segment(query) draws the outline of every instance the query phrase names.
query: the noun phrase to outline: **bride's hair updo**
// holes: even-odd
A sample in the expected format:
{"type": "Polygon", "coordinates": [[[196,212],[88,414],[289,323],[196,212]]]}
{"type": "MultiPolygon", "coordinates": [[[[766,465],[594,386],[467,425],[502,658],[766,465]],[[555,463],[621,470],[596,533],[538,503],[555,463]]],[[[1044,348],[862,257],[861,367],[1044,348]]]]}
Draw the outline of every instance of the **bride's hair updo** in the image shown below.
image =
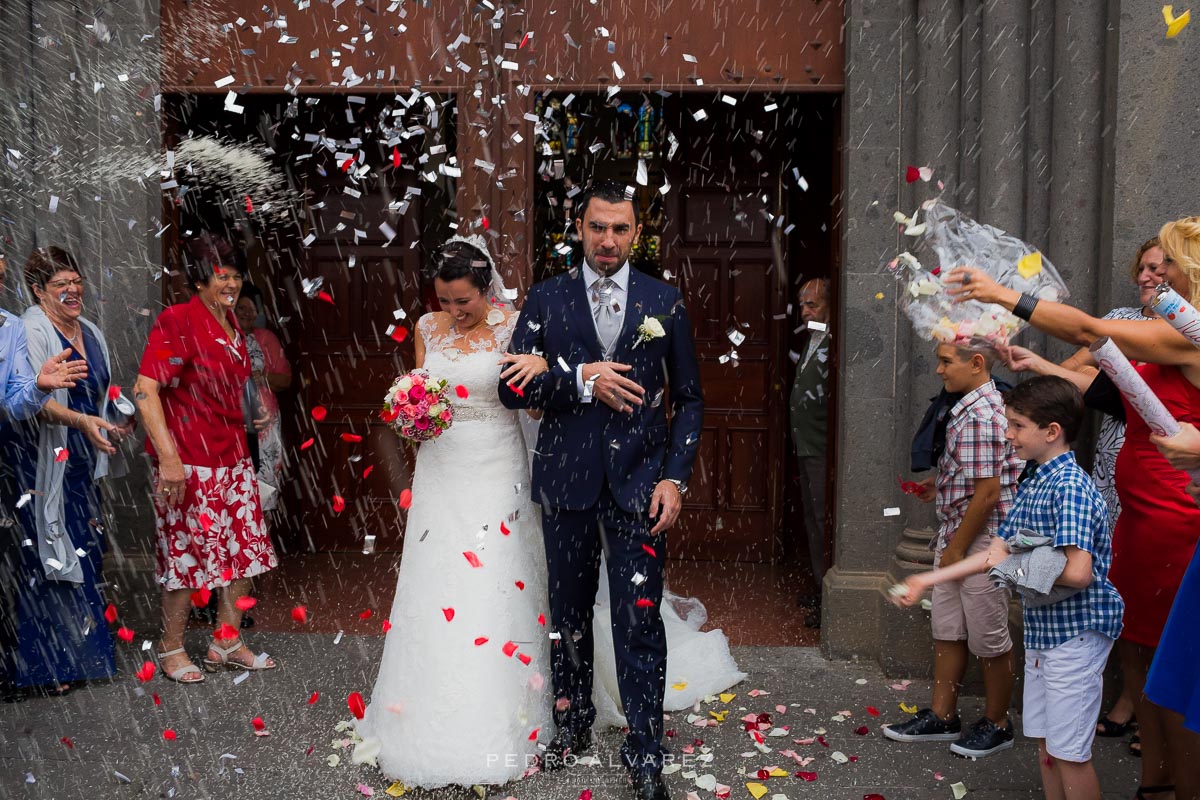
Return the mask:
{"type": "Polygon", "coordinates": [[[436,279],[446,282],[465,279],[485,294],[490,290],[492,279],[491,265],[486,255],[478,250],[475,246],[463,241],[449,241],[439,249],[435,258],[436,279]]]}

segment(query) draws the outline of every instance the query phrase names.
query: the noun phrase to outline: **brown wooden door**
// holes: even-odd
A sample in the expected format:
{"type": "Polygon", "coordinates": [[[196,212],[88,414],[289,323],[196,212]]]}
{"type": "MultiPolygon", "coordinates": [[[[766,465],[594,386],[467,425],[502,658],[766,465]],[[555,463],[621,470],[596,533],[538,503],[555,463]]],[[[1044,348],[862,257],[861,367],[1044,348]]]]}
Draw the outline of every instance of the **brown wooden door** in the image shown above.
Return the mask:
{"type": "Polygon", "coordinates": [[[698,458],[672,553],[674,557],[765,562],[773,560],[774,540],[779,523],[786,396],[774,388],[782,369],[778,324],[771,319],[785,310],[786,302],[779,286],[772,227],[763,216],[762,194],[774,195],[774,187],[758,185],[737,187],[708,186],[696,177],[682,187],[665,238],[677,237],[667,251],[668,269],[677,276],[692,321],[705,398],[705,419],[698,458]],[[729,332],[745,338],[735,345],[729,332]]]}

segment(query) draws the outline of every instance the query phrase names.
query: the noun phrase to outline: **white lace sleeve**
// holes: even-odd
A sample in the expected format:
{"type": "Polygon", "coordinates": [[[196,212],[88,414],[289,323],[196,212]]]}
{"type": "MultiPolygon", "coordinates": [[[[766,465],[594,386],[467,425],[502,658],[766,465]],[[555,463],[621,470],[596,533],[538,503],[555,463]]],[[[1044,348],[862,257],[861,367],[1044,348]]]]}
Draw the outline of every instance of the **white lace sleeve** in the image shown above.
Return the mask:
{"type": "Polygon", "coordinates": [[[497,350],[501,352],[507,352],[509,344],[514,333],[519,319],[519,314],[514,310],[509,312],[504,323],[497,327],[494,335],[496,340],[497,350]]]}

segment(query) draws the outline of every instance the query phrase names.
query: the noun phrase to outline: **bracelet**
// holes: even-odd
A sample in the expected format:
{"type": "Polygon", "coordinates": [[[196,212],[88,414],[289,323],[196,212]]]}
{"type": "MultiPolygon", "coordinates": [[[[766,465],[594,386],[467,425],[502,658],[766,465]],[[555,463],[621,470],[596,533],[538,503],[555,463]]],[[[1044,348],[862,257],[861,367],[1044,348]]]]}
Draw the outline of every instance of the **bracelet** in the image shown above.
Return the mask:
{"type": "Polygon", "coordinates": [[[81,412],[77,412],[76,418],[72,426],[78,429],[81,421],[84,419],[85,415],[81,412]]]}
{"type": "Polygon", "coordinates": [[[1023,292],[1014,307],[1012,313],[1019,318],[1026,321],[1030,321],[1033,313],[1039,301],[1038,298],[1023,292]]]}

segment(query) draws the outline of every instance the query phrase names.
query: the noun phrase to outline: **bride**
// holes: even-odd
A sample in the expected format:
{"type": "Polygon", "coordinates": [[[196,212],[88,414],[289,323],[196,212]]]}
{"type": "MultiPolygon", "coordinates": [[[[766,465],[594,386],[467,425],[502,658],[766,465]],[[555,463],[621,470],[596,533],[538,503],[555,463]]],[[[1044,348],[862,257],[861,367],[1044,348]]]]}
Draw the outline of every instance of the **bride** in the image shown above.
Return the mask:
{"type": "MultiPolygon", "coordinates": [[[[438,250],[435,286],[442,311],[424,315],[417,323],[416,366],[462,389],[455,400],[453,424],[438,439],[423,443],[418,452],[402,558],[384,651],[370,703],[356,729],[363,741],[355,750],[354,761],[376,760],[384,774],[410,787],[498,785],[520,777],[538,761],[538,744],[553,737],[551,690],[546,672],[549,662],[547,569],[539,514],[530,497],[528,453],[517,413],[502,408],[496,390],[497,363],[504,365],[504,377],[519,386],[548,367],[539,356],[505,354],[518,314],[490,304],[489,297],[502,301],[505,293],[482,237],[453,237],[438,250]]],[[[720,631],[699,632],[705,612],[698,602],[666,594],[662,608],[668,636],[667,710],[680,710],[743,679],[720,631]]],[[[611,636],[598,635],[594,699],[600,724],[623,725],[611,636]]],[[[608,607],[603,589],[596,607],[597,631],[607,631],[608,607]]]]}

